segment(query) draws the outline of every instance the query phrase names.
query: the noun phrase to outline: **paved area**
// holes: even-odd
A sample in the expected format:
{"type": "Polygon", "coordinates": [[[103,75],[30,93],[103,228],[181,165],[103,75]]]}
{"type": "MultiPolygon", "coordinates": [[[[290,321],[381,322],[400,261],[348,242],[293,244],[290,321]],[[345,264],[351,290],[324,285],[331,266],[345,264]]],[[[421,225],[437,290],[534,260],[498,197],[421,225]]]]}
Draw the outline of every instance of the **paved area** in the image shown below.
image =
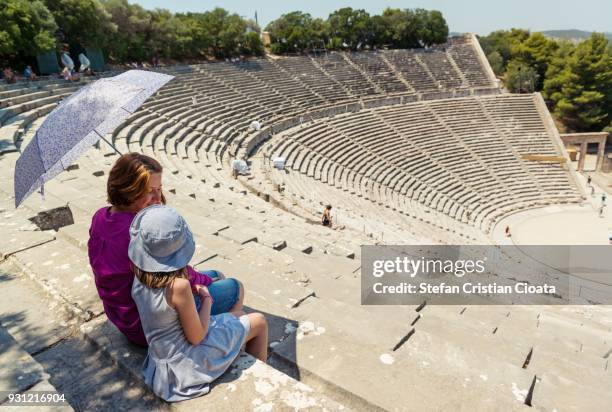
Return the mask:
{"type": "Polygon", "coordinates": [[[594,179],[591,184],[593,192],[586,182],[586,174],[578,175],[580,182],[585,188],[587,197],[582,205],[558,205],[521,212],[513,215],[499,222],[492,233],[492,237],[497,244],[509,244],[554,245],[600,245],[609,244],[609,237],[612,232],[612,201],[607,188],[604,184],[604,178],[594,179]],[[605,192],[607,197],[602,215],[598,211],[602,204],[601,197],[605,192]],[[509,225],[512,235],[510,239],[505,236],[505,229],[509,225]]]}
{"type": "Polygon", "coordinates": [[[0,322],[0,391],[22,393],[41,391],[52,391],[65,396],[66,403],[61,406],[8,407],[5,399],[0,399],[0,410],[26,411],[31,410],[41,411],[130,410],[163,410],[168,408],[135,380],[115,365],[113,361],[82,338],[77,326],[82,322],[73,312],[19,271],[15,265],[5,261],[0,264],[0,322]]]}

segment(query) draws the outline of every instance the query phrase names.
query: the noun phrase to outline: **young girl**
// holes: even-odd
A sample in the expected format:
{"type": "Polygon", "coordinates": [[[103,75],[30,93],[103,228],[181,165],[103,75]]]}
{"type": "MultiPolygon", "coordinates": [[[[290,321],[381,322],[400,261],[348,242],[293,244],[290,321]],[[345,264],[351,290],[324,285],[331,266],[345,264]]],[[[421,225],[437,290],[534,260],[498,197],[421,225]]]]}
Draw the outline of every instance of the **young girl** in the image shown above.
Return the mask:
{"type": "Polygon", "coordinates": [[[183,218],[172,208],[161,205],[153,205],[145,208],[136,215],[130,227],[129,257],[134,266],[135,276],[131,293],[136,304],[149,348],[143,369],[146,384],[160,397],[169,402],[181,401],[205,394],[209,391],[209,384],[222,375],[238,355],[241,347],[246,343],[246,351],[264,362],[267,358],[267,322],[261,313],[245,314],[241,311],[210,316],[212,299],[206,286],[196,285],[194,291],[190,285],[186,268],[196,249],[192,234],[183,218]],[[193,291],[201,298],[201,309],[197,311],[193,291]]]}

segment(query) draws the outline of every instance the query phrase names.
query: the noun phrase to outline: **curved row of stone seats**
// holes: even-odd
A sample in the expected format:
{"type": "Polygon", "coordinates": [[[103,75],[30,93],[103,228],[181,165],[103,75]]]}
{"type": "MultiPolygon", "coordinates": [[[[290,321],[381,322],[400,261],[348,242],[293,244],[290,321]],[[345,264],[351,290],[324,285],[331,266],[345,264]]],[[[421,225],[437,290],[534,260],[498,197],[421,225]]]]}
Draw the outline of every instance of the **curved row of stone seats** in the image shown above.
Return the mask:
{"type": "Polygon", "coordinates": [[[469,83],[452,59],[447,53],[440,54],[433,50],[430,50],[419,54],[418,56],[421,62],[427,66],[430,72],[440,85],[445,89],[467,88],[471,86],[480,86],[480,84],[469,83]]]}
{"type": "MultiPolygon", "coordinates": [[[[321,211],[326,204],[333,204],[333,215],[337,225],[361,231],[377,241],[392,244],[442,244],[473,243],[484,244],[489,242],[481,232],[472,227],[451,222],[449,217],[431,211],[415,202],[409,205],[392,205],[390,200],[383,198],[390,193],[378,192],[379,188],[375,187],[369,191],[367,197],[334,187],[320,184],[299,173],[268,170],[268,179],[284,188],[281,194],[273,193],[275,200],[288,209],[312,219],[320,219],[321,211]],[[374,203],[367,199],[375,199],[374,203]],[[410,213],[403,211],[408,209],[410,213]]],[[[263,170],[256,170],[256,174],[261,174],[263,170]]]]}
{"type": "Polygon", "coordinates": [[[62,79],[54,78],[32,82],[22,82],[4,86],[6,90],[0,91],[0,152],[16,151],[20,139],[34,120],[51,112],[63,98],[67,97],[84,85],[101,77],[110,75],[115,72],[106,72],[94,77],[85,77],[77,82],[67,82],[62,79]]]}
{"type": "Polygon", "coordinates": [[[447,52],[456,64],[460,71],[472,87],[489,87],[492,83],[492,79],[483,66],[484,63],[478,58],[478,54],[476,47],[481,48],[473,44],[473,40],[463,37],[454,37],[449,40],[450,47],[447,48],[447,52]]]}
{"type": "Polygon", "coordinates": [[[277,66],[265,59],[248,61],[244,63],[234,65],[248,76],[263,82],[271,86],[275,91],[293,101],[300,106],[327,104],[326,100],[308,88],[304,87],[304,84],[292,77],[278,75],[284,72],[278,70],[277,66]]]}
{"type": "Polygon", "coordinates": [[[312,58],[316,65],[318,65],[325,74],[343,86],[351,95],[359,97],[364,96],[383,93],[383,90],[377,85],[366,75],[348,62],[341,53],[331,52],[319,57],[312,58]]]}
{"type": "MultiPolygon", "coordinates": [[[[367,183],[361,185],[347,179],[346,170],[357,169],[352,178],[358,177],[363,178],[367,170],[368,177],[373,179],[379,189],[388,185],[382,185],[385,175],[381,175],[380,172],[387,172],[386,176],[390,175],[389,171],[398,177],[402,172],[401,168],[388,163],[393,159],[388,157],[384,160],[380,161],[380,156],[385,156],[385,152],[381,153],[374,148],[374,152],[364,148],[367,142],[356,142],[345,138],[352,128],[362,130],[365,136],[370,140],[385,142],[384,137],[378,134],[385,125],[381,122],[376,123],[372,129],[363,129],[363,125],[356,121],[350,123],[350,127],[342,133],[342,127],[337,139],[340,143],[330,155],[319,147],[332,145],[336,142],[329,142],[324,134],[317,140],[324,143],[314,146],[314,150],[326,157],[336,158],[336,164],[344,162],[342,168],[331,166],[325,170],[325,162],[322,167],[324,176],[329,171],[329,176],[322,178],[331,182],[337,181],[339,186],[349,190],[352,186],[359,187],[362,192],[371,193],[367,183]],[[352,150],[354,154],[352,158],[347,158],[343,153],[352,150]],[[366,134],[371,130],[377,130],[372,137],[366,134]],[[355,168],[355,164],[360,166],[355,168]]],[[[381,149],[393,148],[393,142],[387,142],[381,149]]],[[[433,164],[431,168],[423,168],[423,170],[440,171],[433,164]]],[[[371,124],[374,118],[368,120],[365,124],[371,124]]],[[[292,166],[292,160],[290,156],[288,165],[292,166]]],[[[300,163],[298,165],[295,169],[300,171],[300,163]]],[[[428,160],[423,158],[421,162],[428,160]]],[[[383,196],[382,201],[386,203],[383,196]]],[[[404,157],[405,153],[399,156],[404,157]]]]}
{"type": "Polygon", "coordinates": [[[414,49],[408,50],[395,50],[385,51],[384,55],[390,63],[394,65],[404,78],[409,81],[417,92],[426,92],[440,90],[449,90],[465,88],[492,88],[496,86],[494,80],[488,72],[490,68],[484,66],[488,63],[479,60],[477,50],[480,46],[471,40],[460,38],[451,38],[446,44],[425,50],[414,49]]]}
{"type": "MultiPolygon", "coordinates": [[[[255,59],[237,63],[219,62],[194,65],[174,72],[169,67],[164,71],[175,74],[177,78],[160,90],[158,94],[144,104],[142,109],[166,115],[168,111],[181,111],[181,106],[189,108],[189,122],[192,127],[200,127],[220,141],[215,147],[216,154],[224,156],[229,145],[236,140],[239,144],[249,131],[248,125],[255,119],[267,124],[273,124],[281,119],[340,102],[391,94],[415,94],[414,90],[432,94],[455,90],[469,92],[467,88],[472,86],[452,62],[449,54],[436,49],[424,51],[363,52],[349,55],[342,53],[330,53],[317,57],[274,57],[255,59]],[[391,61],[394,55],[414,56],[414,62],[401,60],[391,61]],[[418,55],[424,55],[431,67],[419,59],[418,55]]],[[[137,112],[126,124],[145,115],[137,112]]]]}
{"type": "Polygon", "coordinates": [[[347,58],[360,68],[380,89],[386,93],[409,93],[413,91],[402,79],[398,77],[397,73],[394,67],[389,64],[387,60],[383,58],[383,54],[378,52],[359,52],[346,54],[347,58]]]}
{"type": "Polygon", "coordinates": [[[93,76],[84,76],[75,82],[68,82],[61,77],[55,76],[40,77],[37,81],[20,81],[10,84],[0,84],[0,101],[7,99],[16,97],[25,94],[31,93],[36,90],[52,90],[63,87],[67,85],[78,84],[84,84],[102,77],[114,76],[122,71],[111,70],[103,72],[100,72],[93,76]]]}
{"type": "MultiPolygon", "coordinates": [[[[207,156],[210,152],[206,150],[199,150],[197,146],[203,135],[195,130],[191,139],[186,138],[190,131],[181,131],[181,124],[167,126],[172,122],[168,119],[152,116],[149,120],[145,121],[126,139],[116,138],[115,143],[121,151],[139,151],[159,159],[166,170],[165,185],[169,185],[175,190],[181,190],[184,194],[193,198],[215,199],[219,202],[217,190],[214,196],[209,192],[221,186],[234,190],[237,182],[230,178],[227,166],[224,166],[213,157],[207,156]],[[184,144],[186,145],[179,151],[175,149],[184,144]],[[189,156],[196,156],[195,160],[189,156]]],[[[355,256],[358,252],[358,245],[353,243],[347,247],[342,247],[340,241],[335,245],[302,239],[298,241],[296,248],[303,250],[309,249],[326,253],[339,253],[344,256],[355,256]]],[[[242,204],[245,208],[249,206],[242,198],[244,194],[232,193],[233,200],[228,200],[229,204],[242,204]]],[[[260,230],[264,235],[274,230],[264,226],[260,230]]],[[[269,206],[268,214],[274,213],[274,208],[269,206]]],[[[283,241],[282,236],[278,236],[278,242],[283,241]]],[[[288,240],[289,245],[293,244],[288,240]]]]}
{"type": "Polygon", "coordinates": [[[529,154],[561,156],[560,149],[546,129],[538,111],[534,96],[479,97],[420,102],[373,109],[317,121],[304,128],[295,128],[274,143],[272,156],[284,156],[288,168],[371,199],[371,188],[375,187],[383,193],[371,200],[387,202],[393,207],[398,207],[398,199],[405,196],[461,222],[468,222],[488,231],[495,222],[513,211],[555,203],[580,202],[580,196],[567,171],[558,164],[533,162],[522,159],[525,145],[535,136],[536,144],[529,147],[529,154]],[[506,108],[508,101],[513,101],[522,117],[515,118],[502,117],[513,113],[506,108]],[[524,117],[531,119],[523,129],[521,121],[524,117]]]}
{"type": "MultiPolygon", "coordinates": [[[[271,106],[267,106],[265,101],[250,98],[244,94],[244,90],[238,90],[227,86],[221,79],[210,76],[203,76],[193,83],[198,85],[191,87],[187,91],[179,96],[188,97],[196,101],[195,108],[192,104],[190,109],[203,115],[208,113],[200,108],[205,106],[212,120],[202,126],[223,137],[223,132],[240,127],[245,128],[251,120],[269,120],[276,110],[271,106]],[[240,121],[239,127],[231,124],[232,118],[240,121]]],[[[161,99],[167,99],[163,91],[159,94],[161,99]]],[[[172,101],[176,103],[176,98],[172,96],[172,101]]]]}
{"type": "Polygon", "coordinates": [[[271,58],[270,63],[277,66],[280,70],[298,81],[318,95],[330,102],[348,100],[352,97],[344,87],[339,82],[332,78],[324,75],[321,70],[310,57],[304,56],[296,56],[298,57],[281,58],[271,58]]]}
{"type": "MultiPolygon", "coordinates": [[[[317,166],[324,164],[319,168],[324,168],[331,163],[317,152],[311,161],[306,174],[292,173],[286,176],[282,172],[276,173],[265,167],[261,170],[257,170],[253,173],[258,176],[272,174],[273,181],[277,184],[283,184],[288,188],[286,192],[294,194],[293,200],[301,208],[311,201],[311,211],[315,220],[320,215],[322,205],[329,203],[336,205],[354,214],[359,223],[350,225],[351,227],[366,228],[368,233],[385,233],[385,239],[389,237],[389,233],[395,231],[390,229],[380,230],[370,230],[372,223],[385,225],[403,220],[398,214],[407,210],[411,211],[405,215],[428,223],[433,226],[421,225],[421,228],[429,228],[422,231],[422,236],[426,237],[432,226],[447,229],[454,226],[453,232],[459,226],[457,222],[452,225],[450,221],[444,226],[439,223],[450,219],[414,202],[407,203],[405,196],[401,196],[382,184],[367,182],[363,179],[358,183],[353,183],[354,189],[346,180],[336,185],[340,190],[327,190],[326,185],[315,184],[311,179],[301,179],[305,175],[327,183],[326,170],[317,170],[317,166]],[[380,212],[386,209],[393,211],[388,219],[380,218],[380,212]],[[376,205],[364,201],[358,198],[371,199],[376,205]],[[354,207],[348,206],[355,202],[360,203],[354,207]],[[301,190],[299,186],[310,186],[301,190]],[[322,190],[327,193],[318,193],[322,190]],[[296,183],[301,180],[301,184],[296,183]]],[[[274,153],[295,151],[305,158],[312,155],[312,151],[299,152],[299,147],[293,140],[280,138],[280,144],[265,149],[268,153],[264,155],[264,159],[274,157],[274,153]]],[[[463,226],[460,232],[466,234],[466,238],[473,239],[480,238],[482,233],[472,228],[463,226]]],[[[334,164],[327,168],[339,173],[346,172],[349,168],[334,164]]],[[[292,167],[293,159],[290,155],[287,160],[287,169],[292,167]]],[[[402,223],[401,228],[410,226],[402,223]]],[[[296,171],[300,170],[300,166],[295,166],[296,171]]],[[[436,238],[435,243],[441,242],[436,238]]],[[[353,175],[359,178],[364,176],[353,175]]],[[[301,172],[305,170],[302,165],[301,172]]],[[[403,236],[407,239],[411,236],[403,236]]]]}
{"type": "MultiPolygon", "coordinates": [[[[363,176],[354,170],[335,163],[331,167],[338,175],[338,187],[351,194],[355,194],[354,190],[351,186],[351,177],[354,179],[361,179],[355,185],[360,192],[357,196],[362,196],[370,199],[378,205],[390,208],[394,210],[405,211],[403,200],[399,193],[394,191],[379,180],[375,182],[369,181],[363,176]]],[[[425,201],[428,195],[424,191],[421,195],[425,201]]]]}
{"type": "MultiPolygon", "coordinates": [[[[196,127],[200,130],[204,129],[218,136],[220,140],[230,142],[240,128],[245,129],[252,120],[272,121],[275,112],[274,108],[267,108],[258,102],[254,102],[239,91],[229,88],[218,79],[208,76],[197,80],[197,86],[188,86],[185,90],[172,91],[170,97],[164,89],[158,99],[148,103],[143,110],[150,110],[163,111],[165,116],[172,116],[171,109],[181,113],[180,117],[188,119],[189,127],[196,127]],[[195,99],[195,105],[189,104],[190,109],[186,110],[180,108],[191,102],[195,99]],[[200,106],[207,107],[207,110],[201,110],[200,106]]],[[[132,116],[124,127],[134,119],[142,119],[147,117],[141,111],[132,116]]],[[[137,125],[133,125],[127,132],[128,134],[137,125]]],[[[118,134],[123,129],[119,128],[114,135],[118,134]]]]}
{"type": "Polygon", "coordinates": [[[442,90],[443,86],[433,75],[419,58],[417,53],[412,50],[394,50],[386,53],[385,57],[396,67],[398,72],[409,82],[415,91],[420,92],[425,92],[442,90]]]}
{"type": "Polygon", "coordinates": [[[45,105],[51,103],[56,103],[63,98],[71,94],[84,84],[79,83],[62,83],[42,91],[34,87],[24,88],[19,96],[4,99],[0,100],[0,125],[8,124],[11,118],[20,114],[45,105]]]}
{"type": "MultiPolygon", "coordinates": [[[[326,386],[329,395],[350,407],[374,407],[390,409],[400,401],[423,407],[435,405],[442,408],[467,402],[476,407],[518,410],[529,405],[550,409],[568,405],[584,408],[601,409],[610,402],[608,387],[612,378],[607,372],[605,355],[611,335],[607,308],[579,308],[496,306],[428,306],[364,307],[359,304],[360,283],[351,260],[318,255],[310,257],[292,246],[276,251],[259,240],[259,229],[268,227],[289,228],[298,238],[319,229],[334,238],[342,233],[304,224],[299,219],[285,220],[280,213],[266,220],[265,214],[240,209],[239,203],[211,202],[189,196],[191,185],[186,184],[168,192],[169,203],[178,208],[191,224],[198,245],[194,261],[205,260],[198,268],[215,268],[237,277],[246,285],[246,304],[255,310],[264,311],[270,322],[270,364],[281,366],[314,387],[326,386]],[[392,374],[405,386],[409,382],[410,393],[406,397],[383,378],[392,374]],[[447,387],[451,397],[440,401],[439,386],[447,387]],[[255,229],[258,242],[249,241],[249,228],[255,229]],[[367,372],[372,378],[367,383],[355,376],[367,372]],[[467,394],[462,388],[469,383],[474,390],[467,394]]],[[[102,313],[91,277],[81,279],[77,268],[86,268],[87,223],[82,230],[60,230],[56,240],[13,253],[11,259],[39,283],[45,284],[61,299],[87,319],[102,313]],[[48,256],[49,264],[35,266],[41,255],[48,256]]],[[[107,176],[110,165],[101,152],[91,149],[79,163],[80,168],[63,173],[63,181],[49,182],[46,202],[70,201],[72,206],[90,216],[103,202],[105,175],[95,177],[89,172],[99,166],[107,176]]],[[[134,357],[131,363],[137,378],[141,356],[124,356],[134,350],[127,346],[116,348],[100,347],[120,363],[134,357]]],[[[1,178],[0,190],[11,189],[11,178],[1,178]]],[[[235,381],[237,392],[246,391],[244,380],[235,381]]],[[[113,329],[102,334],[113,337],[115,342],[122,341],[113,329]]],[[[255,197],[247,203],[254,211],[260,207],[255,197]]],[[[86,324],[83,330],[93,340],[93,330],[86,324]]],[[[178,178],[168,177],[169,185],[184,181],[178,178]]],[[[220,187],[219,194],[230,195],[234,193],[220,187]]],[[[31,197],[27,204],[35,205],[39,198],[31,197]]],[[[213,389],[213,399],[223,386],[213,389]]],[[[260,385],[268,381],[258,375],[260,385]]],[[[267,237],[274,239],[279,234],[269,233],[267,237]]]]}

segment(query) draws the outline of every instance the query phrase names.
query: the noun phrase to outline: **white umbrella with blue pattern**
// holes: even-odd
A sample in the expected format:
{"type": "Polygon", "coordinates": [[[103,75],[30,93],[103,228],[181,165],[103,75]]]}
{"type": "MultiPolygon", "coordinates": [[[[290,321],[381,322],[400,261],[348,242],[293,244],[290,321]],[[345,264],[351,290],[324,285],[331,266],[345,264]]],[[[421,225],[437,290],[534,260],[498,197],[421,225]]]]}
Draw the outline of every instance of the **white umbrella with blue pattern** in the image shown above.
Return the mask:
{"type": "Polygon", "coordinates": [[[16,208],[28,196],[48,181],[66,169],[88,149],[106,134],[111,132],[139,107],[150,96],[174,77],[169,75],[148,71],[132,70],[110,78],[104,78],[82,88],[66,99],[51,112],[16,162],[14,184],[16,208]]]}

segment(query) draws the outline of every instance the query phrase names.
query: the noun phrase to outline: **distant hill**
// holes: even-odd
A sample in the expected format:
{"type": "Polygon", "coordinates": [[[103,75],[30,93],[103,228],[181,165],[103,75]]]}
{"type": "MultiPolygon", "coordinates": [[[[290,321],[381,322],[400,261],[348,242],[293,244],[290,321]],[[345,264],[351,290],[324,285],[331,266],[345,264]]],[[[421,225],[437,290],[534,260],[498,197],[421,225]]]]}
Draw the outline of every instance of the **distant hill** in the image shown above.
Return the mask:
{"type": "MultiPolygon", "coordinates": [[[[585,39],[589,38],[592,32],[579,30],[575,29],[569,30],[555,30],[541,31],[541,33],[548,37],[556,39],[566,39],[574,42],[578,42],[585,39]]],[[[608,32],[603,34],[608,38],[608,40],[612,41],[612,33],[608,32]]]]}

